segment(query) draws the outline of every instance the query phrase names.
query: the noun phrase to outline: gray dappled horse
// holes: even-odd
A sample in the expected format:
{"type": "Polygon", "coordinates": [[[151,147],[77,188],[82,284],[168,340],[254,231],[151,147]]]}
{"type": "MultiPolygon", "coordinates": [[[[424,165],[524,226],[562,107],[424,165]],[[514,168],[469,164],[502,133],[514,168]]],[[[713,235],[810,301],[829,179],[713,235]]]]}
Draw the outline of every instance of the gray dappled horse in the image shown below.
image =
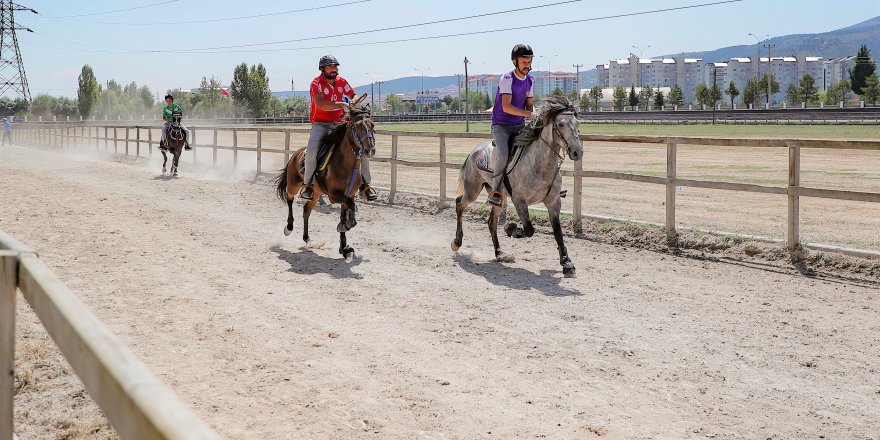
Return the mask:
{"type": "Polygon", "coordinates": [[[172,120],[165,140],[165,148],[160,150],[163,156],[163,164],[162,173],[165,174],[167,170],[166,166],[168,159],[166,150],[172,154],[171,175],[176,177],[178,174],[179,159],[182,153],[186,140],[185,133],[181,127],[181,123],[182,113],[175,111],[172,116],[172,120]]]}
{"type": "MultiPolygon", "coordinates": [[[[521,152],[511,152],[506,181],[502,188],[503,193],[510,198],[523,224],[522,229],[513,222],[507,226],[505,233],[516,238],[531,237],[535,231],[529,216],[529,205],[541,202],[546,206],[557,244],[564,277],[575,276],[575,269],[564,244],[560,221],[561,199],[560,191],[562,181],[560,169],[565,153],[573,160],[582,158],[583,148],[579,139],[578,122],[575,109],[568,99],[560,97],[551,97],[541,108],[535,120],[529,122],[519,135],[515,138],[514,143],[521,152]]],[[[491,166],[491,161],[486,160],[488,141],[478,145],[466,159],[461,168],[456,203],[457,225],[456,235],[451,245],[452,250],[456,251],[461,247],[463,238],[462,217],[467,206],[476,200],[483,189],[489,190],[493,180],[493,172],[485,169],[486,162],[491,166]]],[[[497,226],[501,208],[493,206],[488,221],[497,261],[513,261],[512,256],[505,255],[500,248],[497,233],[497,226]]]]}

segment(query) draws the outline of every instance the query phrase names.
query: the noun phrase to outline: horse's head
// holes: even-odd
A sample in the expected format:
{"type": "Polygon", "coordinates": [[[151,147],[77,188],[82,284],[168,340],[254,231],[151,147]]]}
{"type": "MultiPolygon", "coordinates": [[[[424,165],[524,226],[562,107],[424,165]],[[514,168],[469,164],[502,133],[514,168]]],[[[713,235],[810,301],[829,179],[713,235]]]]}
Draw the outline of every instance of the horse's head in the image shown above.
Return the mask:
{"type": "Polygon", "coordinates": [[[375,127],[371,117],[371,109],[369,105],[359,105],[367,95],[363,94],[362,96],[355,100],[350,105],[349,116],[346,122],[353,145],[353,150],[356,155],[361,154],[368,158],[372,158],[375,153],[375,127]]]}
{"type": "Polygon", "coordinates": [[[178,111],[180,110],[176,110],[172,112],[172,121],[171,123],[172,127],[177,128],[180,126],[182,117],[182,112],[178,111]]]}
{"type": "Polygon", "coordinates": [[[579,160],[583,154],[583,147],[579,137],[578,121],[575,107],[566,97],[550,97],[542,107],[539,116],[544,127],[552,126],[553,138],[553,143],[560,147],[564,146],[570,159],[575,160],[579,160]]]}

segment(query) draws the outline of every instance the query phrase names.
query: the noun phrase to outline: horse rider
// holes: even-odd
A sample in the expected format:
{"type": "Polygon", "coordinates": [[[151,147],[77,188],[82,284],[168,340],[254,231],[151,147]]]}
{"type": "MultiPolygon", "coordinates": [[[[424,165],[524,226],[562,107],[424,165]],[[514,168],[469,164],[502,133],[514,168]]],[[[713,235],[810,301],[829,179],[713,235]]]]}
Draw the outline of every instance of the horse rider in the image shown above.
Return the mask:
{"type": "Polygon", "coordinates": [[[518,44],[511,50],[511,59],[514,65],[515,69],[503,75],[499,81],[492,112],[492,122],[491,129],[495,145],[495,159],[492,191],[487,201],[490,205],[501,207],[503,199],[501,188],[505,171],[509,157],[508,143],[510,138],[516,136],[524,128],[525,118],[532,118],[534,109],[533,88],[533,79],[529,74],[531,67],[533,55],[533,49],[527,44],[518,44]]]}
{"type": "MultiPolygon", "coordinates": [[[[163,119],[164,123],[162,131],[162,137],[160,141],[159,149],[166,149],[166,138],[171,126],[174,111],[182,113],[182,109],[180,105],[173,102],[173,95],[168,94],[164,96],[166,104],[163,108],[163,119]]],[[[189,129],[181,123],[180,126],[185,133],[185,150],[191,150],[190,143],[191,138],[189,129]]]]}
{"type": "Polygon", "coordinates": [[[0,145],[5,145],[8,140],[9,145],[12,145],[12,138],[11,140],[12,131],[11,122],[12,116],[7,118],[3,118],[3,129],[2,140],[0,140],[0,145]]]}
{"type": "MultiPolygon", "coordinates": [[[[310,114],[311,130],[305,157],[305,171],[304,178],[305,184],[300,193],[301,199],[312,200],[314,196],[312,184],[317,163],[317,155],[325,137],[337,124],[344,121],[345,110],[349,110],[349,103],[345,100],[354,97],[356,93],[344,78],[338,75],[339,62],[331,54],[320,57],[319,64],[320,73],[312,82],[310,88],[311,105],[310,114]]],[[[378,199],[378,194],[370,185],[371,177],[370,173],[369,162],[366,157],[362,157],[362,184],[360,188],[367,200],[372,201],[378,199]]]]}

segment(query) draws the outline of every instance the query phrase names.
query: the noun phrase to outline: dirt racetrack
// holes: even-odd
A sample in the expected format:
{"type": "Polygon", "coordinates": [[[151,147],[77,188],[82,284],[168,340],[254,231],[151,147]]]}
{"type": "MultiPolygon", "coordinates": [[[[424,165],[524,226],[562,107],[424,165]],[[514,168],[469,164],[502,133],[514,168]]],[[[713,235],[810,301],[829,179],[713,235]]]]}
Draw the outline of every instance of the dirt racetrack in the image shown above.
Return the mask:
{"type": "MultiPolygon", "coordinates": [[[[484,223],[466,223],[464,248],[457,254],[448,249],[455,228],[452,210],[432,212],[382,204],[360,205],[358,226],[348,236],[360,256],[348,265],[337,254],[337,209],[322,209],[311,217],[314,246],[302,247],[300,217],[290,238],[281,235],[286,210],[266,182],[247,183],[181,166],[181,179],[158,177],[156,159],[130,161],[4,146],[0,150],[0,228],[31,246],[135,354],[225,438],[272,439],[303,438],[626,438],[880,438],[880,290],[877,282],[840,276],[805,277],[783,265],[689,258],[568,237],[567,244],[579,276],[562,279],[552,238],[546,231],[524,240],[502,239],[503,247],[518,258],[514,264],[490,262],[491,244],[484,223]]],[[[20,306],[15,427],[21,438],[103,438],[109,431],[25,306],[20,306]]]]}

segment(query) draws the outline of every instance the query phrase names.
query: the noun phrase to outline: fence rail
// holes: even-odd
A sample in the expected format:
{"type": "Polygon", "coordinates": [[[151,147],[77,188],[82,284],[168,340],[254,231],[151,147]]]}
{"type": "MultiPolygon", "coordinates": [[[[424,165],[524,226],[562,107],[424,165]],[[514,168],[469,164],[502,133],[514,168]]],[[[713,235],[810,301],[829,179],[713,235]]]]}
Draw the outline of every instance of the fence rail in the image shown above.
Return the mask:
{"type": "MultiPolygon", "coordinates": [[[[788,212],[785,243],[790,250],[800,245],[800,197],[807,197],[880,203],[880,193],[863,192],[805,187],[800,184],[801,160],[801,149],[869,150],[880,151],[880,140],[763,139],[741,138],[650,136],[600,135],[581,134],[580,139],[584,142],[652,144],[665,144],[667,169],[665,177],[584,169],[581,160],[574,162],[574,170],[563,170],[562,175],[574,179],[574,200],[572,212],[575,230],[580,232],[584,215],[582,200],[584,178],[614,179],[665,186],[666,193],[665,214],[665,228],[668,240],[673,243],[677,236],[675,216],[676,212],[675,193],[677,186],[685,186],[733,191],[783,195],[787,197],[788,212]],[[677,178],[677,149],[681,145],[788,149],[788,178],[786,186],[768,186],[728,182],[677,178]]],[[[447,170],[458,168],[461,164],[449,162],[446,149],[446,139],[491,139],[491,135],[483,133],[450,133],[377,130],[377,135],[391,136],[391,154],[387,157],[374,157],[372,161],[390,164],[391,175],[389,201],[393,204],[398,190],[398,167],[439,168],[439,202],[445,203],[451,200],[447,191],[447,170]],[[437,138],[439,153],[439,161],[416,161],[400,159],[398,155],[400,140],[404,138],[437,138]]],[[[213,150],[213,164],[217,165],[217,150],[232,150],[235,155],[233,166],[237,165],[239,151],[256,152],[256,170],[258,175],[262,173],[262,154],[283,154],[286,162],[291,155],[290,134],[295,133],[308,133],[310,128],[201,126],[192,126],[193,140],[193,161],[198,162],[198,150],[213,150]],[[283,149],[263,148],[262,133],[284,133],[283,149]],[[252,147],[238,146],[238,134],[242,132],[257,132],[256,144],[252,147]],[[233,146],[217,145],[217,134],[222,131],[232,131],[233,146]],[[203,143],[197,133],[212,132],[212,143],[203,143]]],[[[98,149],[101,142],[109,151],[109,142],[113,143],[114,152],[121,152],[120,143],[124,143],[126,156],[130,151],[130,144],[134,143],[139,156],[141,143],[149,147],[159,142],[152,139],[152,127],[140,126],[71,126],[23,125],[15,134],[15,140],[62,147],[79,142],[92,143],[98,149]],[[141,139],[140,130],[148,130],[148,140],[141,139]],[[137,134],[135,138],[128,137],[133,133],[137,134]]],[[[859,256],[869,255],[870,251],[852,251],[859,256]]],[[[816,245],[824,249],[837,250],[830,246],[816,245]]]]}
{"type": "Polygon", "coordinates": [[[91,312],[55,275],[33,251],[0,229],[0,440],[13,440],[16,293],[19,289],[92,397],[98,404],[122,439],[215,439],[219,438],[200,418],[169,389],[160,382],[91,312]]]}

